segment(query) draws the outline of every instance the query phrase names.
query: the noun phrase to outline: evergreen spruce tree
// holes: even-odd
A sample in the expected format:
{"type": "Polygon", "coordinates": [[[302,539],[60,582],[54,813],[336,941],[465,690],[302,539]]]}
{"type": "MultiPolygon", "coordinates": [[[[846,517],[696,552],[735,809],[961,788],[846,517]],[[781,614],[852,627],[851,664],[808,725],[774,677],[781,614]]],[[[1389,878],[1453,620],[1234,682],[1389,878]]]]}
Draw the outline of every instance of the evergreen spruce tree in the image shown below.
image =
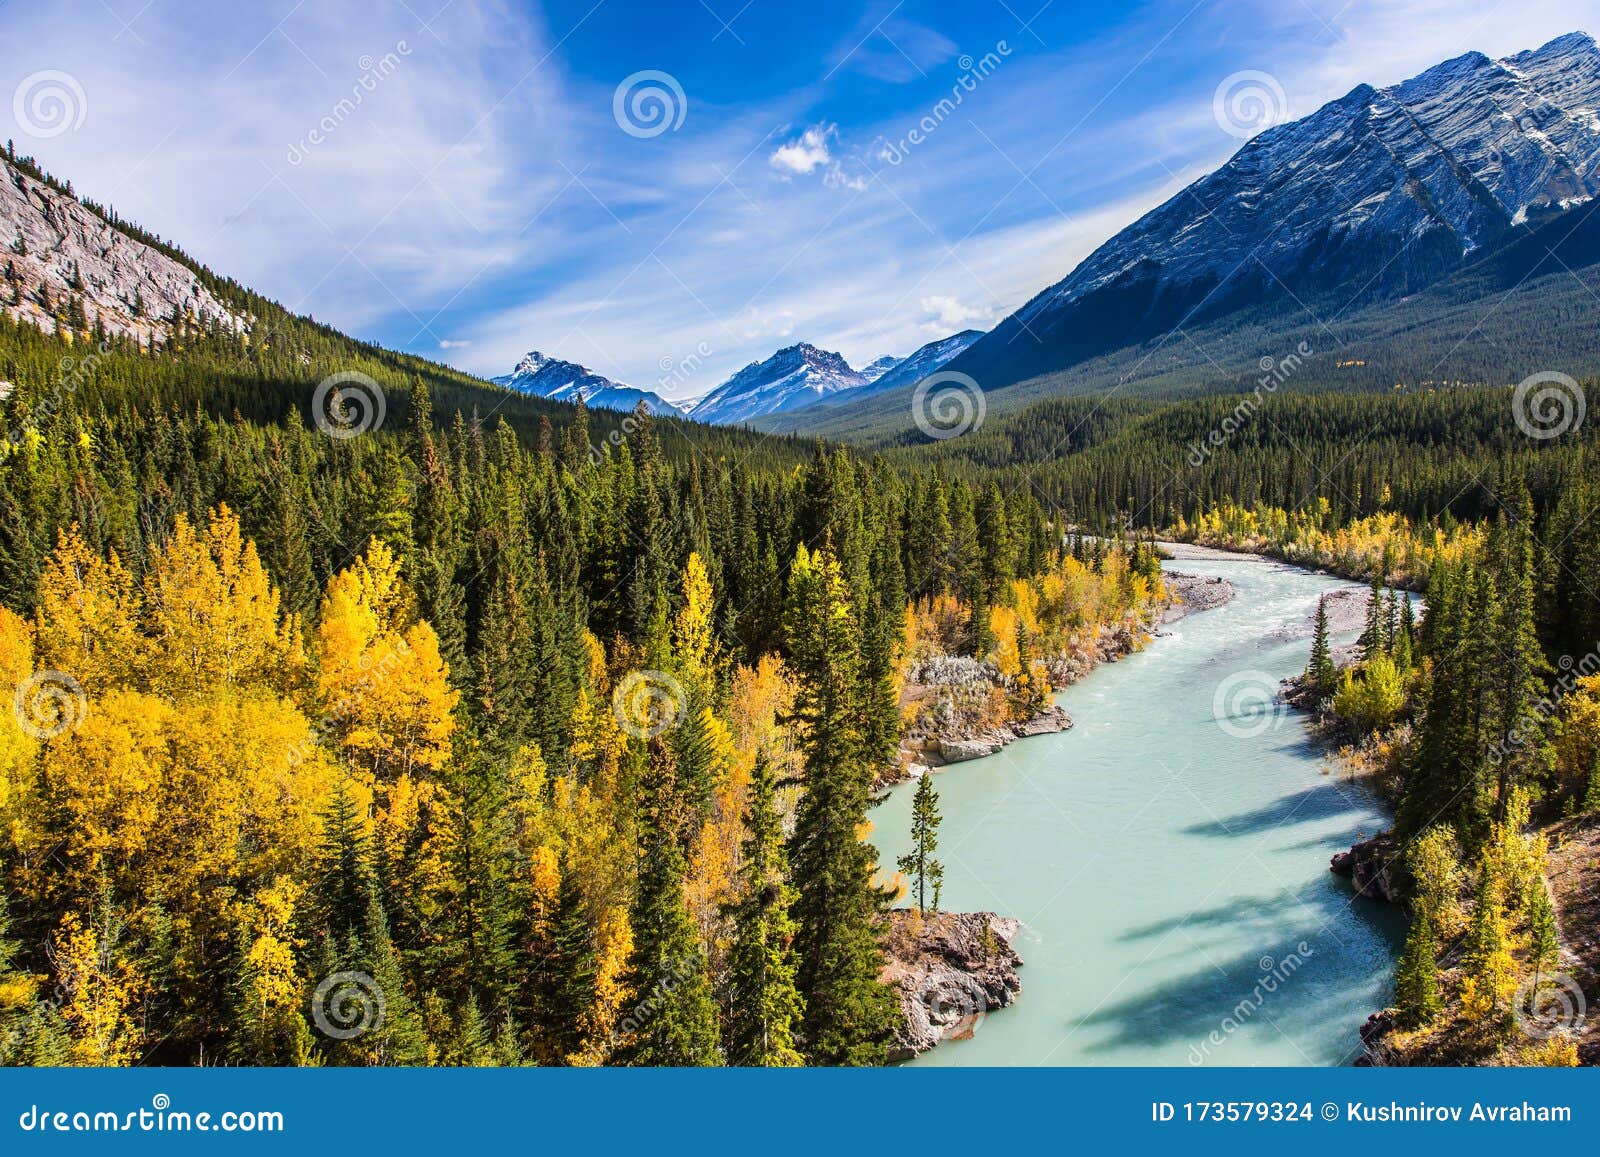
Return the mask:
{"type": "Polygon", "coordinates": [[[1534,879],[1526,915],[1528,931],[1526,962],[1533,972],[1532,1000],[1537,1001],[1539,989],[1547,970],[1554,968],[1559,960],[1560,939],[1554,906],[1547,886],[1543,880],[1534,879]]]}
{"type": "Polygon", "coordinates": [[[1333,689],[1337,673],[1331,656],[1326,601],[1325,597],[1319,598],[1316,615],[1313,643],[1306,676],[1317,690],[1325,694],[1333,689]]]}
{"type": "Polygon", "coordinates": [[[592,922],[570,861],[562,864],[552,925],[550,950],[540,974],[539,1013],[548,1040],[547,1059],[550,1063],[563,1064],[582,1049],[585,1021],[596,999],[597,960],[592,922]]]}
{"type": "Polygon", "coordinates": [[[722,1064],[723,1058],[706,960],[694,921],[685,905],[683,883],[685,867],[681,842],[683,806],[678,794],[670,748],[658,738],[651,740],[641,794],[640,866],[633,920],[634,949],[628,969],[629,985],[635,1004],[623,1016],[630,1035],[622,1044],[622,1055],[632,1064],[647,1066],[698,1066],[722,1064]]]}
{"type": "Polygon", "coordinates": [[[1432,914],[1420,905],[1414,915],[1396,976],[1396,997],[1402,1025],[1408,1028],[1416,1028],[1432,1023],[1443,1009],[1439,991],[1432,914]]]}
{"type": "Polygon", "coordinates": [[[1357,641],[1363,659],[1369,659],[1384,649],[1384,605],[1383,590],[1380,578],[1375,576],[1371,582],[1366,605],[1363,631],[1357,641]]]}
{"type": "Polygon", "coordinates": [[[360,1042],[375,1064],[390,1066],[414,1066],[428,1063],[428,1043],[425,1029],[418,1011],[408,994],[407,982],[397,953],[391,940],[386,916],[380,898],[374,893],[369,898],[364,924],[367,970],[383,1000],[382,1018],[360,1042]]]}
{"type": "Polygon", "coordinates": [[[879,939],[885,895],[873,882],[877,854],[859,836],[866,819],[872,771],[863,749],[860,631],[838,563],[826,550],[811,555],[802,544],[791,567],[787,638],[798,685],[793,716],[804,726],[805,789],[798,807],[789,856],[800,893],[795,906],[799,986],[805,1002],[803,1041],[807,1059],[816,1064],[871,1065],[884,1063],[897,1012],[891,991],[879,981],[884,959],[879,939]]]}
{"type": "Polygon", "coordinates": [[[938,846],[938,830],[941,820],[938,808],[938,796],[932,785],[932,772],[924,772],[920,778],[913,798],[911,832],[912,850],[898,858],[897,865],[910,879],[919,914],[928,912],[928,893],[931,887],[935,893],[934,910],[938,907],[938,890],[942,880],[942,864],[932,857],[938,846]]]}
{"type": "Polygon", "coordinates": [[[1464,978],[1462,992],[1463,1011],[1496,1032],[1509,1024],[1512,1013],[1511,998],[1518,984],[1517,966],[1510,950],[1510,933],[1506,922],[1502,883],[1497,877],[1492,859],[1486,848],[1481,858],[1474,910],[1463,961],[1464,978]]]}
{"type": "Polygon", "coordinates": [[[792,947],[795,928],[790,912],[795,893],[788,881],[781,818],[777,812],[775,775],[769,759],[758,753],[749,790],[740,881],[741,897],[733,912],[735,932],[730,962],[727,1055],[728,1063],[743,1066],[796,1066],[804,1063],[793,1039],[801,1018],[801,1002],[795,979],[796,967],[792,947]]]}

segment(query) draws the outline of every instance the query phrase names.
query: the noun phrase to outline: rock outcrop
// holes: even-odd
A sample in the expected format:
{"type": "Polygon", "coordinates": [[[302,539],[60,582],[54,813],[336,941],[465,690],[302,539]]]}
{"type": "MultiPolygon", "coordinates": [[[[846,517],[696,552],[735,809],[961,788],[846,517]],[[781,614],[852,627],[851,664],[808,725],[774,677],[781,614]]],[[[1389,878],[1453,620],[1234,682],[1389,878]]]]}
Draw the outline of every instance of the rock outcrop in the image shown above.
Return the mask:
{"type": "Polygon", "coordinates": [[[1398,859],[1398,846],[1392,833],[1383,833],[1371,839],[1359,842],[1346,852],[1338,853],[1331,858],[1330,869],[1334,874],[1351,879],[1357,894],[1387,902],[1395,902],[1397,898],[1395,887],[1394,869],[1398,859]]]}
{"type": "Polygon", "coordinates": [[[170,336],[173,319],[180,317],[198,326],[217,324],[238,330],[249,329],[248,320],[231,312],[193,269],[123,231],[61,189],[34,178],[10,162],[0,158],[0,244],[11,246],[3,261],[8,266],[15,300],[4,307],[12,316],[52,333],[58,328],[60,307],[74,297],[82,301],[88,325],[101,324],[109,334],[133,336],[143,343],[164,343],[170,336]]]}
{"type": "Polygon", "coordinates": [[[1061,707],[1052,704],[1028,719],[997,728],[988,729],[971,736],[941,738],[937,740],[937,753],[944,763],[961,762],[994,754],[1007,744],[1016,739],[1061,732],[1069,729],[1074,725],[1070,715],[1061,707]]]}
{"type": "Polygon", "coordinates": [[[881,977],[899,990],[903,1019],[891,1051],[891,1060],[906,1060],[946,1040],[969,1038],[978,1030],[988,1013],[1011,1004],[1022,991],[1017,970],[1023,962],[1011,943],[1021,928],[1017,921],[988,912],[918,914],[914,910],[898,909],[889,912],[890,927],[887,942],[889,961],[881,977]]]}

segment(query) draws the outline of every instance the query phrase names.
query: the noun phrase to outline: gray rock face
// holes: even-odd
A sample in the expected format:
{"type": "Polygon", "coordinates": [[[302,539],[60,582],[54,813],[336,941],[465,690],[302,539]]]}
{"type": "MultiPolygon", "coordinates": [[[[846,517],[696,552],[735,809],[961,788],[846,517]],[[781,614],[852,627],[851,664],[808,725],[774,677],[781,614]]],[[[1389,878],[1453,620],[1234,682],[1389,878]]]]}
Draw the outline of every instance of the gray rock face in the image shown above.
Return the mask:
{"type": "Polygon", "coordinates": [[[1331,858],[1330,869],[1333,873],[1351,879],[1358,894],[1387,902],[1394,902],[1396,898],[1393,870],[1397,863],[1398,849],[1391,833],[1384,833],[1371,839],[1357,843],[1349,851],[1338,853],[1331,858]]]}
{"type": "Polygon", "coordinates": [[[1021,927],[1016,920],[989,913],[933,913],[920,917],[911,910],[897,909],[889,912],[888,961],[882,979],[898,988],[904,1018],[890,1054],[893,1060],[905,1060],[948,1039],[964,1039],[979,1030],[988,1013],[1011,1004],[1022,991],[1017,970],[1023,962],[1011,944],[1021,927]]]}
{"type": "Polygon", "coordinates": [[[1595,197],[1600,186],[1600,50],[1587,34],[1575,33],[1499,61],[1474,52],[1443,63],[1401,84],[1378,90],[1365,84],[1302,119],[1268,129],[1247,142],[1230,161],[1122,231],[951,364],[991,386],[1057,370],[1093,355],[1248,307],[1355,287],[1367,299],[1407,294],[1431,284],[1525,223],[1536,224],[1595,197]]]}
{"type": "Polygon", "coordinates": [[[71,197],[29,176],[0,158],[0,244],[8,247],[0,256],[0,267],[9,262],[20,299],[1,308],[49,333],[57,330],[56,305],[75,295],[82,299],[90,326],[99,321],[111,335],[136,335],[143,343],[164,343],[168,337],[167,320],[178,314],[198,324],[221,323],[240,330],[248,327],[248,319],[234,314],[204,286],[194,270],[121,231],[71,197]],[[50,307],[41,302],[41,289],[50,307]]]}

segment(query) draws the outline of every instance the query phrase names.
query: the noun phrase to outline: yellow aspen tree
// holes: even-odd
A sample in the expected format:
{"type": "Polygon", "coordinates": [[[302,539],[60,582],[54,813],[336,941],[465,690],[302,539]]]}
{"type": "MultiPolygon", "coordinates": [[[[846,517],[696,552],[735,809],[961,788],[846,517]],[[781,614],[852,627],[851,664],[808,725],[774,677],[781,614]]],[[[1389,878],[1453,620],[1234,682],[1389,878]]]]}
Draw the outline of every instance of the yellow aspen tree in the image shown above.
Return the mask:
{"type": "MultiPolygon", "coordinates": [[[[27,821],[21,809],[31,783],[40,740],[23,728],[22,721],[15,711],[0,710],[0,830],[27,821]]],[[[14,694],[34,672],[32,632],[28,623],[12,611],[0,606],[0,694],[14,694]]]]}
{"type": "Polygon", "coordinates": [[[318,631],[318,691],[332,740],[353,764],[386,781],[407,774],[438,771],[447,761],[459,693],[450,687],[448,666],[440,653],[437,635],[427,622],[408,622],[410,597],[400,582],[398,565],[383,542],[374,539],[363,559],[330,579],[322,605],[318,631]]]}
{"type": "Polygon", "coordinates": [[[183,515],[177,518],[171,538],[157,550],[145,587],[144,614],[151,653],[149,674],[153,690],[176,696],[217,685],[234,686],[257,684],[282,687],[293,674],[292,632],[279,618],[279,594],[271,584],[252,543],[243,540],[237,517],[224,505],[213,512],[204,535],[197,534],[183,515]]]}
{"type": "Polygon", "coordinates": [[[56,983],[65,998],[60,1010],[72,1038],[70,1056],[73,1064],[100,1067],[124,1067],[138,1062],[145,1042],[138,1015],[138,1004],[146,987],[134,968],[119,956],[121,926],[103,903],[96,919],[87,926],[75,912],[66,914],[51,946],[56,983]]]}
{"type": "Polygon", "coordinates": [[[714,624],[714,592],[707,570],[699,554],[693,552],[688,556],[682,580],[683,605],[674,619],[672,630],[673,658],[684,686],[692,702],[705,702],[713,693],[721,673],[722,661],[716,642],[714,624]]]}
{"type": "Polygon", "coordinates": [[[46,562],[39,583],[40,598],[36,618],[37,647],[42,666],[70,674],[92,693],[136,683],[139,679],[138,592],[135,582],[114,553],[104,560],[85,543],[75,526],[58,534],[58,545],[46,562]]]}

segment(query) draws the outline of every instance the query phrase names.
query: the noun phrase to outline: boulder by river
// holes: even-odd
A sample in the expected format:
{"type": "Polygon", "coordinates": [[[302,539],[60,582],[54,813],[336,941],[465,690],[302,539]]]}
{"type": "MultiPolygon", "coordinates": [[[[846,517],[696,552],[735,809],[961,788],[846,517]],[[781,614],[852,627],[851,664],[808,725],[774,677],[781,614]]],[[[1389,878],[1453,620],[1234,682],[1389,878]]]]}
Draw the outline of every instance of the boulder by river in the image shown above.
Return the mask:
{"type": "Polygon", "coordinates": [[[1011,943],[1020,929],[1018,921],[989,912],[920,914],[908,909],[891,910],[886,944],[889,960],[881,978],[898,989],[903,1019],[891,1050],[891,1060],[904,1061],[948,1039],[966,1039],[978,1030],[988,1012],[1010,1005],[1022,990],[1017,970],[1023,962],[1011,943]]]}
{"type": "Polygon", "coordinates": [[[1394,903],[1397,897],[1394,873],[1398,864],[1399,852],[1397,841],[1392,833],[1387,832],[1357,843],[1348,851],[1335,854],[1330,863],[1330,872],[1351,879],[1357,893],[1373,899],[1394,903]]]}

